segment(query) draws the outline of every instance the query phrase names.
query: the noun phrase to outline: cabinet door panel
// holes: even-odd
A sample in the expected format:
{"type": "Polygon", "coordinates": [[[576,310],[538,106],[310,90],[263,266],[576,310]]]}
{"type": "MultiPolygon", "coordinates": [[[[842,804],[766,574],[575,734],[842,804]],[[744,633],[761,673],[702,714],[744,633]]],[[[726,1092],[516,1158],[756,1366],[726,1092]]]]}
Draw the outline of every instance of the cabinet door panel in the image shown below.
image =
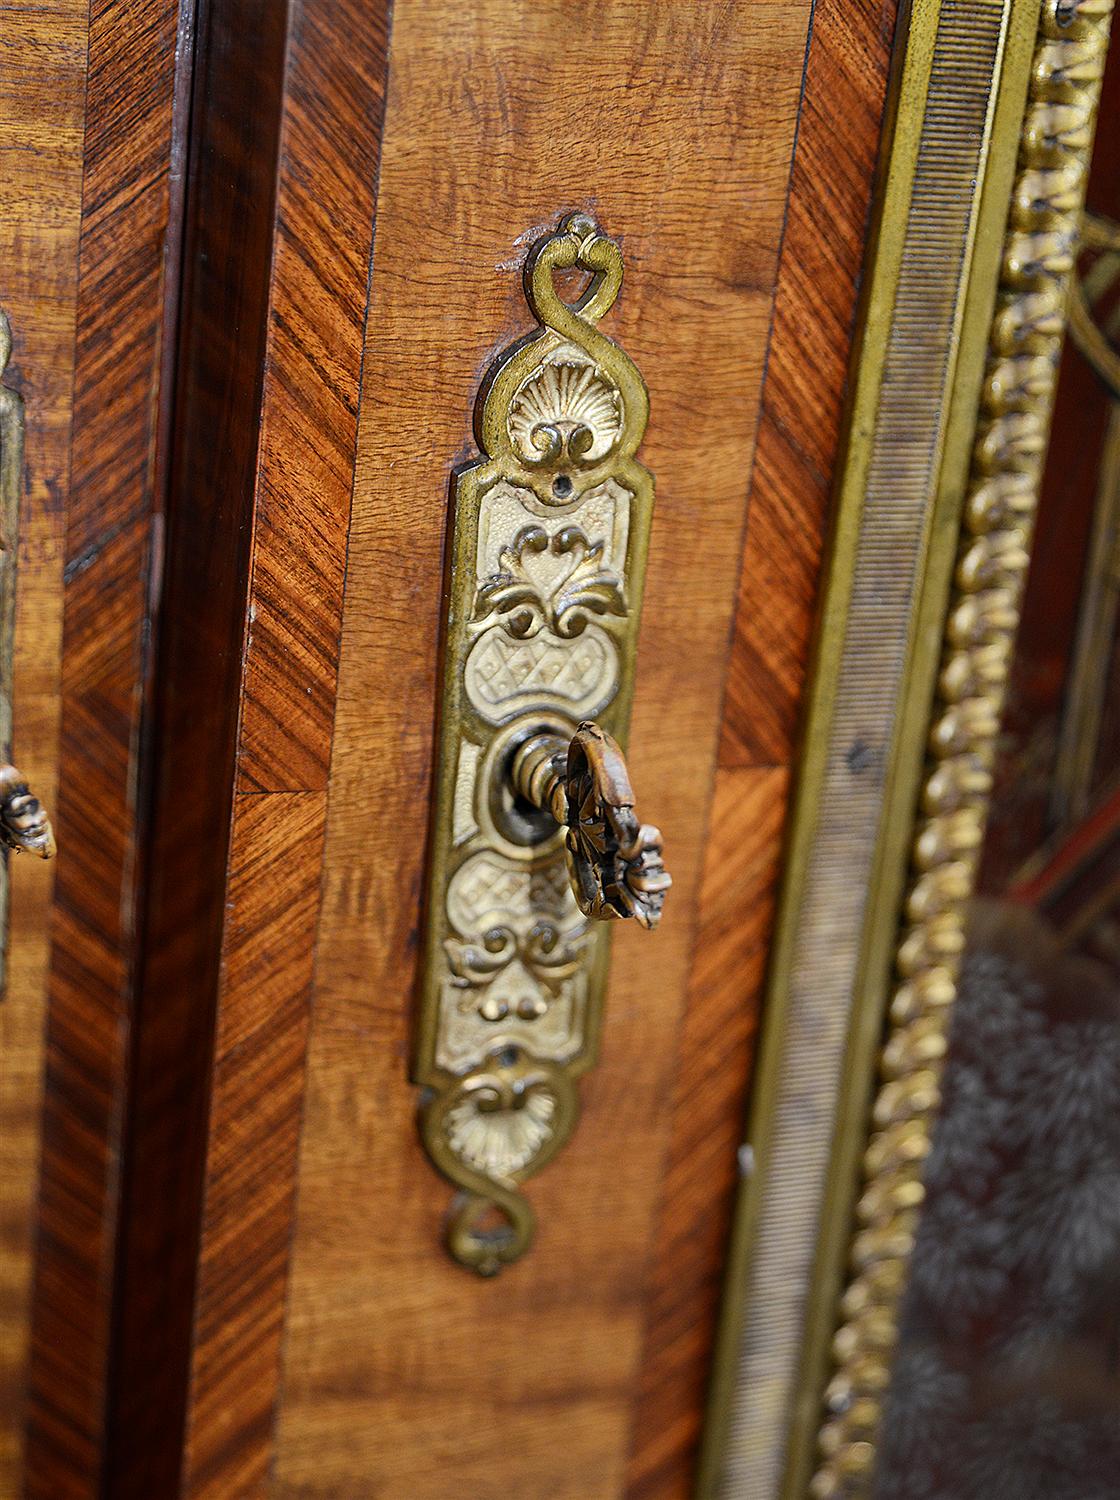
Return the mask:
{"type": "MultiPolygon", "coordinates": [[[[59,250],[52,317],[35,309],[42,370],[59,387],[29,445],[43,556],[20,597],[39,609],[17,673],[17,727],[44,720],[43,792],[50,797],[61,718],[60,854],[47,1003],[48,876],[21,868],[8,1022],[22,1081],[0,1104],[17,1123],[20,1199],[4,1222],[13,1243],[3,1375],[32,1401],[14,1420],[0,1494],[212,1497],[517,1495],[525,1500],[682,1500],[692,1486],[778,871],[894,14],[892,0],[655,0],[181,0],[136,0],[126,12],[97,2],[86,19],[58,0],[28,78],[55,79],[51,171],[27,188],[25,233],[59,250]],[[621,244],[626,280],[604,324],[649,385],[651,418],[639,455],[657,482],[628,757],[641,809],[662,826],[674,884],[659,931],[615,933],[601,1056],[579,1085],[583,1112],[571,1142],[526,1188],[539,1222],[532,1250],[492,1281],[463,1270],[444,1245],[450,1190],[421,1148],[410,1066],[427,882],[450,479],[476,453],[473,408],[495,354],[533,327],[521,279],[530,243],[578,209],[621,244]]],[[[32,256],[14,252],[0,304],[31,309],[32,256]]]]}
{"type": "Polygon", "coordinates": [[[463,1493],[485,1493],[497,1475],[510,1492],[575,1498],[622,1491],[644,1323],[643,1267],[654,1231],[677,1038],[687,985],[704,829],[718,734],[722,681],[807,19],[803,7],[746,7],[719,15],[692,7],[537,8],[530,12],[426,5],[395,8],[359,430],[292,1273],[274,1488],[278,1495],[382,1492],[442,1497],[451,1471],[463,1493]],[[541,1225],[532,1252],[494,1282],[470,1282],[441,1245],[447,1191],[418,1147],[415,1096],[405,1072],[428,820],[447,486],[451,463],[470,454],[469,411],[489,358],[524,327],[518,239],[575,207],[588,210],[624,244],[628,279],[607,327],[646,375],[652,414],[642,454],[658,485],[629,756],[635,784],[657,807],[674,869],[672,908],[656,935],[618,933],[600,1064],[583,1083],[584,1115],[565,1153],[529,1187],[541,1225]]]}
{"type": "MultiPolygon", "coordinates": [[[[291,1281],[273,1485],[275,1493],[445,1493],[449,1472],[466,1492],[483,1493],[497,1478],[515,1492],[557,1496],[622,1493],[646,1312],[643,1268],[655,1230],[677,1040],[690,968],[703,837],[717,744],[723,676],[808,20],[805,7],[743,6],[716,15],[676,6],[547,7],[397,5],[393,17],[352,510],[291,1281]],[[520,276],[526,234],[584,207],[623,242],[628,280],[608,327],[646,374],[653,413],[642,456],[659,481],[631,745],[635,783],[653,789],[674,861],[674,912],[645,951],[629,932],[616,943],[602,1061],[583,1086],[584,1118],[563,1158],[531,1185],[542,1228],[530,1257],[492,1284],[474,1281],[448,1259],[440,1239],[448,1192],[419,1149],[407,1065],[429,806],[443,549],[450,468],[471,454],[470,415],[479,382],[496,349],[525,329],[520,276]]],[[[215,1135],[208,1193],[219,1202],[238,1164],[215,1135]]],[[[219,1025],[235,1030],[249,988],[223,994],[219,1025]]],[[[202,1407],[193,1414],[192,1451],[208,1452],[202,1407]]],[[[210,1468],[197,1473],[198,1492],[221,1492],[210,1468]]]]}

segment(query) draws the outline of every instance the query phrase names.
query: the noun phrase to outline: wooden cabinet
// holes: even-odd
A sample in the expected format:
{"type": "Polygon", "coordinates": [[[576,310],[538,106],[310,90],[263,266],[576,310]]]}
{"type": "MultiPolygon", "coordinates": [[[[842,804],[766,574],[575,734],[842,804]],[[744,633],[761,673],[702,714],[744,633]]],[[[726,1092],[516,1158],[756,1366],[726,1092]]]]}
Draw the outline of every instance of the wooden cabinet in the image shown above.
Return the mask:
{"type": "MultiPolygon", "coordinates": [[[[9,975],[0,1017],[4,1193],[0,1217],[0,1494],[46,1500],[349,1496],[405,1500],[675,1500],[717,1493],[697,1470],[723,1284],[737,1190],[751,1157],[741,1146],[806,707],[806,687],[834,481],[845,476],[844,404],[869,236],[895,38],[894,0],[268,0],[0,0],[0,301],[15,336],[5,382],[25,403],[11,752],[54,812],[60,852],[53,865],[13,867],[9,975]],[[494,1277],[477,1276],[447,1253],[450,1186],[423,1149],[412,1073],[425,940],[456,473],[486,453],[478,407],[501,352],[540,332],[524,282],[530,256],[574,214],[618,248],[624,280],[600,324],[645,379],[650,415],[637,458],[656,483],[627,752],[640,807],[661,826],[674,883],[655,934],[617,922],[597,1064],[577,1081],[582,1115],[563,1151],[522,1186],[538,1221],[533,1247],[494,1277]]],[[[1038,0],[983,0],[998,58],[1035,45],[1038,0]]],[[[955,37],[953,0],[932,0],[899,27],[894,101],[909,37],[955,37]]],[[[989,260],[995,277],[1026,90],[1025,62],[1001,187],[989,260]]],[[[556,286],[578,306],[576,271],[556,286]]]]}
{"type": "Polygon", "coordinates": [[[152,609],[159,590],[173,316],[178,294],[176,204],[182,188],[176,140],[178,14],[170,4],[91,5],[64,2],[0,7],[0,304],[10,321],[14,347],[3,381],[23,397],[25,433],[17,544],[12,756],[52,813],[63,855],[52,864],[13,861],[8,981],[0,1012],[0,1138],[3,1142],[0,1493],[58,1495],[93,1493],[103,1456],[133,985],[143,923],[145,752],[153,658],[152,609]]]}

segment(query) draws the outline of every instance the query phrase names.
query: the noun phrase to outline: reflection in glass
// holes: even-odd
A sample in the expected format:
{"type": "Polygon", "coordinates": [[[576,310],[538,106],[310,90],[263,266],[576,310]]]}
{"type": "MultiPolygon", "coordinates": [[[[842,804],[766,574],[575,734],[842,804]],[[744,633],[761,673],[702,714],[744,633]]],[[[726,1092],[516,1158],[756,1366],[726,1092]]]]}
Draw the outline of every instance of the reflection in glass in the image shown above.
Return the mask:
{"type": "Polygon", "coordinates": [[[973,906],[944,1082],[944,1103],[926,1172],[926,1203],[912,1262],[878,1468],[876,1500],[1115,1500],[1120,1494],[1120,74],[1114,54],[1107,79],[1089,197],[1089,217],[1056,413],[977,902],[973,906]]]}

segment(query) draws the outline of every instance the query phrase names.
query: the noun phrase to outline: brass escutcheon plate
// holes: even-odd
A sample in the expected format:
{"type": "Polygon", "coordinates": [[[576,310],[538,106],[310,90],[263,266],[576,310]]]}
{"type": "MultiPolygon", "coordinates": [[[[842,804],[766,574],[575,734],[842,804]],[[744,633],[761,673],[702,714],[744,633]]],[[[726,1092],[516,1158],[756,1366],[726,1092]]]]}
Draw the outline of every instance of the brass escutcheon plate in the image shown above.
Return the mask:
{"type": "Polygon", "coordinates": [[[426,1091],[420,1119],[424,1142],[435,1164],[464,1194],[452,1209],[447,1243],[456,1260],[487,1276],[525,1253],[533,1234],[535,1217],[519,1186],[562,1148],[579,1116],[575,1080],[595,1062],[608,964],[609,926],[581,914],[571,888],[560,829],[512,793],[509,767],[520,744],[545,730],[570,739],[580,721],[594,717],[616,740],[625,741],[653,499],[653,476],[634,458],[648,419],[648,392],[634,363],[597,326],[617,298],[623,278],[622,250],[585,215],[574,214],[533,246],[525,270],[525,297],[540,326],[504,352],[483,384],[475,426],[481,457],[455,474],[444,638],[443,687],[423,975],[413,1077],[426,1091]],[[579,269],[592,278],[578,301],[568,305],[557,292],[553,273],[579,269]]]}

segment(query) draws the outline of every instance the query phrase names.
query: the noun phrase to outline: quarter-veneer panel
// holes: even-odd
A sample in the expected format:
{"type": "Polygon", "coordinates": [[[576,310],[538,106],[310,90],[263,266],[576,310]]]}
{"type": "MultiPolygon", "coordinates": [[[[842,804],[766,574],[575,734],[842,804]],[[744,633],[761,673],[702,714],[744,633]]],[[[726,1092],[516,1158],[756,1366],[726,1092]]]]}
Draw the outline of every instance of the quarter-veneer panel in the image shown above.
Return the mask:
{"type": "Polygon", "coordinates": [[[444,1498],[449,1490],[577,1500],[621,1494],[643,1333],[645,1278],[668,1134],[676,1038],[688,990],[703,837],[715,758],[727,641],[808,20],[807,4],[542,3],[396,1],[348,563],[289,1317],[272,1494],[444,1498]],[[585,1114],[571,1145],[530,1189],[541,1219],[530,1256],[493,1283],[476,1281],[446,1258],[440,1235],[449,1194],[418,1149],[407,1060],[429,802],[446,495],[452,464],[470,455],[470,412],[480,379],[496,349],[527,327],[519,276],[527,237],[573,208],[585,208],[623,242],[628,280],[606,327],[638,362],[651,389],[652,416],[642,455],[659,479],[631,743],[634,780],[664,830],[677,886],[659,934],[618,933],[602,1060],[583,1085],[585,1114]]]}
{"type": "Polygon", "coordinates": [[[793,753],[807,662],[829,496],[840,437],[840,425],[898,0],[817,0],[809,54],[755,461],[720,755],[723,766],[786,763],[793,753]]]}
{"type": "Polygon", "coordinates": [[[744,1096],[753,1052],[771,930],[790,775],[786,767],[721,769],[717,772],[699,899],[699,915],[686,1014],[677,1051],[671,1098],[672,1137],[661,1188],[660,1212],[651,1246],[646,1326],[626,1494],[635,1498],[687,1496],[699,1438],[726,1240],[737,1183],[744,1096]]]}
{"type": "Polygon", "coordinates": [[[369,273],[373,193],[384,99],[389,0],[292,0],[290,14],[272,274],[272,304],[254,530],[251,624],[246,640],[238,757],[239,792],[327,789],[350,494],[354,460],[361,345],[369,273]]]}
{"type": "Polygon", "coordinates": [[[294,1165],[300,1115],[307,1012],[325,817],[325,795],[313,791],[238,798],[234,812],[226,919],[223,1022],[215,1050],[211,1144],[195,1317],[185,1482],[189,1494],[221,1497],[259,1493],[267,1471],[294,1197],[294,1165]]]}

